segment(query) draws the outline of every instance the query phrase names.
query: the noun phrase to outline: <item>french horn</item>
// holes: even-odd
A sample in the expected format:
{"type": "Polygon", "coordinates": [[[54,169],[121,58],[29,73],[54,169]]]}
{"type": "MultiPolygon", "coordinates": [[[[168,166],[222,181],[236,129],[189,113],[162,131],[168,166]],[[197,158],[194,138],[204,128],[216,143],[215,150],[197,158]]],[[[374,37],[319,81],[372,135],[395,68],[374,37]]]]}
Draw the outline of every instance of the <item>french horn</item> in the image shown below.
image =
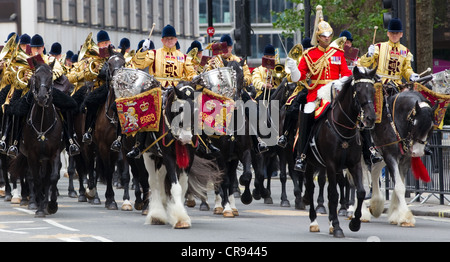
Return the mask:
{"type": "Polygon", "coordinates": [[[6,45],[3,48],[0,53],[0,60],[3,60],[4,58],[8,59],[11,58],[11,57],[16,49],[18,44],[15,42],[16,38],[16,34],[15,34],[7,41],[6,45]]]}
{"type": "MultiPolygon", "coordinates": [[[[299,43],[292,47],[288,54],[288,57],[291,58],[296,61],[297,65],[300,63],[300,59],[302,58],[303,54],[303,46],[299,43]]],[[[285,64],[284,69],[286,73],[286,74],[290,74],[291,72],[289,68],[285,64]]]]}

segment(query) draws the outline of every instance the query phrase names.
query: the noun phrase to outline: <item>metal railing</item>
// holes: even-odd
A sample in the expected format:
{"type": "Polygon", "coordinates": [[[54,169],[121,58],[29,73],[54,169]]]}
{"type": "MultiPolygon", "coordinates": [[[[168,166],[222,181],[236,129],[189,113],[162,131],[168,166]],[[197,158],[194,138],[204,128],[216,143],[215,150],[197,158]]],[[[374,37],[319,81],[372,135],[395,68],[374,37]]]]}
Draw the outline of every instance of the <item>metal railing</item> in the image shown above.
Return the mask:
{"type": "MultiPolygon", "coordinates": [[[[450,126],[444,126],[442,130],[437,129],[433,133],[429,141],[429,147],[433,153],[432,155],[425,155],[422,160],[429,173],[431,180],[428,184],[415,179],[410,171],[405,179],[405,183],[407,194],[415,193],[417,195],[410,201],[420,201],[421,198],[425,198],[420,202],[425,203],[431,197],[435,197],[439,200],[439,204],[444,205],[445,200],[450,201],[445,195],[450,195],[450,126]],[[428,193],[426,197],[421,196],[424,193],[428,193]]],[[[389,191],[394,189],[389,177],[386,171],[385,178],[386,199],[389,199],[389,191]]]]}

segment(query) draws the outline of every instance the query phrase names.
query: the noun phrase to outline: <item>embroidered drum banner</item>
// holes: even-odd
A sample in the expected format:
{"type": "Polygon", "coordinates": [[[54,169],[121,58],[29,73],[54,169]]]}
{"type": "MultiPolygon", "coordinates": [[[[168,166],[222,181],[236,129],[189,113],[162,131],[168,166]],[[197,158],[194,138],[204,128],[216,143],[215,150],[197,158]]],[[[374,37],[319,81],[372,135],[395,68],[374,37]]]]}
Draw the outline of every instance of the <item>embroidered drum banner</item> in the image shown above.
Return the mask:
{"type": "Polygon", "coordinates": [[[450,95],[448,94],[443,94],[435,92],[424,86],[418,83],[415,83],[414,88],[415,90],[419,92],[427,99],[428,99],[431,103],[433,107],[436,103],[438,104],[437,108],[434,113],[434,126],[440,129],[442,129],[443,123],[443,119],[444,119],[447,108],[450,103],[450,95]]]}
{"type": "Polygon", "coordinates": [[[159,126],[161,114],[162,102],[162,92],[161,88],[154,88],[135,96],[116,99],[116,105],[120,123],[121,124],[122,134],[133,135],[140,131],[159,131],[159,126]]]}
{"type": "Polygon", "coordinates": [[[202,94],[198,96],[198,105],[200,105],[199,116],[199,124],[202,129],[206,131],[207,130],[214,131],[215,134],[220,135],[225,135],[227,127],[232,120],[232,116],[235,106],[235,102],[231,99],[224,96],[219,95],[207,89],[203,89],[202,94]]]}

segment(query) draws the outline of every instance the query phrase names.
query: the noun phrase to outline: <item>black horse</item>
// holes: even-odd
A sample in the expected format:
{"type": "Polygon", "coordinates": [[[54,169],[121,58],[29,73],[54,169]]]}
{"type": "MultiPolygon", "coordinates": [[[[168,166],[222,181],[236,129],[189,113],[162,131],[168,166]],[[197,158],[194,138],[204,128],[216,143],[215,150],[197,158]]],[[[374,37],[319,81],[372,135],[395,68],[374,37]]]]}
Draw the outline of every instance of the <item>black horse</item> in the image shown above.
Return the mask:
{"type": "Polygon", "coordinates": [[[194,155],[200,139],[194,134],[194,97],[196,83],[181,81],[177,86],[165,91],[164,103],[160,120],[159,131],[155,132],[156,141],[151,135],[146,135],[146,145],[151,149],[143,154],[145,165],[148,172],[151,191],[149,210],[146,220],[146,224],[160,225],[168,223],[177,229],[187,228],[191,227],[191,221],[184,206],[184,199],[189,185],[191,194],[199,197],[207,191],[206,183],[210,182],[215,183],[221,176],[213,161],[203,160],[194,155]],[[155,143],[159,143],[162,157],[156,152],[155,143]],[[196,160],[199,165],[194,167],[196,160]],[[204,165],[199,164],[203,161],[204,165]]]}
{"type": "Polygon", "coordinates": [[[33,179],[34,188],[33,189],[38,207],[35,216],[44,218],[46,214],[52,214],[56,213],[58,209],[57,198],[57,183],[59,179],[59,173],[60,165],[59,154],[63,148],[62,137],[62,121],[59,113],[52,101],[53,76],[52,69],[49,65],[43,64],[35,64],[36,71],[30,80],[29,85],[33,100],[26,124],[23,128],[23,139],[20,146],[20,151],[27,159],[28,167],[33,179]],[[48,203],[48,197],[51,192],[50,201],[48,203]]]}
{"type": "MultiPolygon", "coordinates": [[[[337,213],[338,198],[336,177],[337,171],[347,168],[353,177],[357,191],[357,196],[358,202],[354,217],[351,221],[349,226],[352,231],[358,231],[360,228],[361,207],[365,196],[365,192],[362,181],[361,158],[361,143],[358,129],[362,123],[366,128],[373,128],[375,121],[374,96],[375,92],[374,83],[375,70],[370,71],[360,72],[359,68],[355,67],[353,71],[353,76],[348,79],[343,85],[342,89],[336,97],[331,105],[325,116],[316,121],[312,130],[311,145],[308,151],[307,165],[305,173],[306,185],[306,191],[308,195],[308,199],[313,199],[314,189],[314,184],[313,177],[316,170],[326,168],[327,172],[328,182],[329,218],[331,225],[330,229],[335,237],[344,237],[343,230],[340,228],[337,213]],[[315,154],[312,150],[316,150],[315,154]]],[[[311,223],[310,228],[310,232],[319,232],[319,226],[316,220],[317,215],[313,203],[311,203],[309,211],[311,223]]]]}
{"type": "Polygon", "coordinates": [[[415,219],[408,207],[405,198],[405,186],[404,181],[408,171],[411,167],[413,157],[416,161],[420,161],[420,157],[424,155],[425,145],[433,130],[434,112],[436,108],[431,106],[430,102],[417,91],[408,90],[387,97],[384,101],[382,119],[381,123],[375,125],[375,128],[371,131],[374,142],[383,157],[384,161],[373,166],[371,171],[372,179],[372,197],[370,203],[370,211],[373,216],[379,217],[384,209],[384,199],[383,194],[381,194],[378,181],[385,163],[392,180],[395,185],[390,207],[389,206],[388,217],[390,223],[406,227],[413,227],[415,224],[415,219]]]}

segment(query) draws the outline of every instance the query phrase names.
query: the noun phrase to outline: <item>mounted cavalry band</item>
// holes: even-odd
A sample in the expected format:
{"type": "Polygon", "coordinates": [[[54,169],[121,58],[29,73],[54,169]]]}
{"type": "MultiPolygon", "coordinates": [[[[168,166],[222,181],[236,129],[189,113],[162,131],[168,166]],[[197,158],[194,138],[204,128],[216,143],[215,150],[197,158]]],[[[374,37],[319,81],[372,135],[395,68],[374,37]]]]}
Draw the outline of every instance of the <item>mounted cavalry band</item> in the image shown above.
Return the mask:
{"type": "MultiPolygon", "coordinates": [[[[318,5],[313,36],[294,46],[287,56],[285,64],[281,63],[279,51],[269,44],[264,48],[261,64],[251,72],[246,60],[233,54],[233,40],[227,33],[216,43],[209,43],[204,49],[200,42],[194,40],[185,54],[177,49],[177,34],[174,26],[168,25],[161,30],[162,47],[156,50],[150,35],[138,44],[137,50],[130,50],[131,42],[125,37],[115,49],[107,32],[100,29],[94,42],[92,33],[88,35],[79,52],[69,51],[62,56],[62,47],[58,42],[52,45],[49,55],[45,55],[44,38],[37,34],[33,36],[10,34],[0,53],[1,80],[0,85],[1,120],[0,152],[13,159],[21,155],[21,147],[24,143],[23,126],[32,124],[30,118],[35,94],[31,89],[35,81],[36,67],[44,63],[51,67],[53,75],[51,93],[53,104],[61,116],[63,127],[63,144],[70,157],[79,157],[88,148],[98,147],[98,121],[101,111],[105,109],[112,125],[115,139],[110,145],[110,151],[123,154],[130,161],[144,162],[151,179],[155,172],[166,172],[172,185],[170,192],[172,198],[185,198],[186,192],[183,175],[187,175],[196,165],[191,156],[208,159],[224,159],[222,165],[230,160],[225,154],[241,146],[235,143],[250,143],[248,154],[251,158],[245,168],[251,165],[258,173],[257,162],[274,150],[286,152],[280,165],[294,167],[290,171],[291,176],[301,176],[314,159],[320,159],[325,152],[317,152],[315,141],[320,130],[316,125],[331,114],[328,125],[334,126],[337,134],[343,129],[354,130],[358,145],[355,150],[363,155],[369,169],[382,161],[389,154],[384,150],[392,145],[380,144],[380,134],[375,134],[372,126],[363,126],[368,113],[363,107],[372,106],[375,111],[377,124],[390,120],[398,140],[392,142],[406,155],[410,155],[417,141],[426,144],[427,137],[407,138],[394,123],[396,119],[385,119],[395,108],[384,108],[389,99],[403,92],[419,92],[428,99],[408,114],[411,120],[424,108],[433,108],[433,127],[440,127],[450,95],[432,89],[437,85],[449,85],[435,77],[423,78],[424,74],[415,73],[411,67],[412,53],[399,42],[403,32],[401,20],[395,18],[390,21],[387,34],[389,41],[370,45],[367,53],[358,58],[357,49],[345,46],[344,42],[353,40],[351,33],[346,30],[333,42],[334,30],[324,18],[322,7],[318,5]],[[238,115],[238,99],[268,107],[279,92],[285,97],[278,111],[283,113],[281,123],[274,123],[271,115],[259,120],[277,126],[276,143],[268,144],[259,130],[248,129],[254,131],[247,141],[238,140],[236,133],[228,134],[226,129],[236,121],[232,116],[251,119],[248,112],[238,115]],[[336,104],[336,99],[343,90],[351,87],[355,90],[353,96],[354,107],[361,111],[354,123],[347,114],[346,125],[338,122],[334,109],[339,107],[345,114],[344,105],[336,104]],[[366,84],[374,98],[367,101],[357,101],[360,94],[356,88],[366,84]],[[181,103],[178,109],[183,120],[176,124],[177,117],[171,119],[176,103],[181,103]],[[155,164],[149,169],[150,158],[143,160],[150,155],[155,164]],[[212,57],[204,55],[206,50],[212,50],[212,57]],[[225,136],[226,146],[217,142],[225,136]],[[168,161],[174,156],[173,171],[168,161]],[[376,76],[372,77],[370,69],[376,69],[376,76]],[[189,102],[201,108],[189,108],[189,102]],[[192,123],[184,121],[194,116],[192,123]],[[193,133],[200,125],[200,133],[193,133]],[[118,57],[114,68],[113,57],[118,57]],[[161,165],[166,166],[167,171],[162,171],[161,165]],[[82,122],[74,119],[81,115],[82,122]]],[[[178,228],[190,227],[190,220],[184,216],[173,218],[151,210],[149,223],[171,223],[178,228]]],[[[339,172],[348,167],[344,155],[337,158],[339,172]]],[[[33,127],[45,143],[45,134],[38,125],[33,127]]],[[[343,148],[352,144],[351,139],[341,136],[343,148]]],[[[179,208],[179,199],[173,199],[173,204],[179,208]]],[[[413,158],[421,154],[415,152],[413,158]]],[[[324,168],[318,165],[315,170],[324,168]]],[[[227,183],[234,180],[224,179],[227,183]]]]}

